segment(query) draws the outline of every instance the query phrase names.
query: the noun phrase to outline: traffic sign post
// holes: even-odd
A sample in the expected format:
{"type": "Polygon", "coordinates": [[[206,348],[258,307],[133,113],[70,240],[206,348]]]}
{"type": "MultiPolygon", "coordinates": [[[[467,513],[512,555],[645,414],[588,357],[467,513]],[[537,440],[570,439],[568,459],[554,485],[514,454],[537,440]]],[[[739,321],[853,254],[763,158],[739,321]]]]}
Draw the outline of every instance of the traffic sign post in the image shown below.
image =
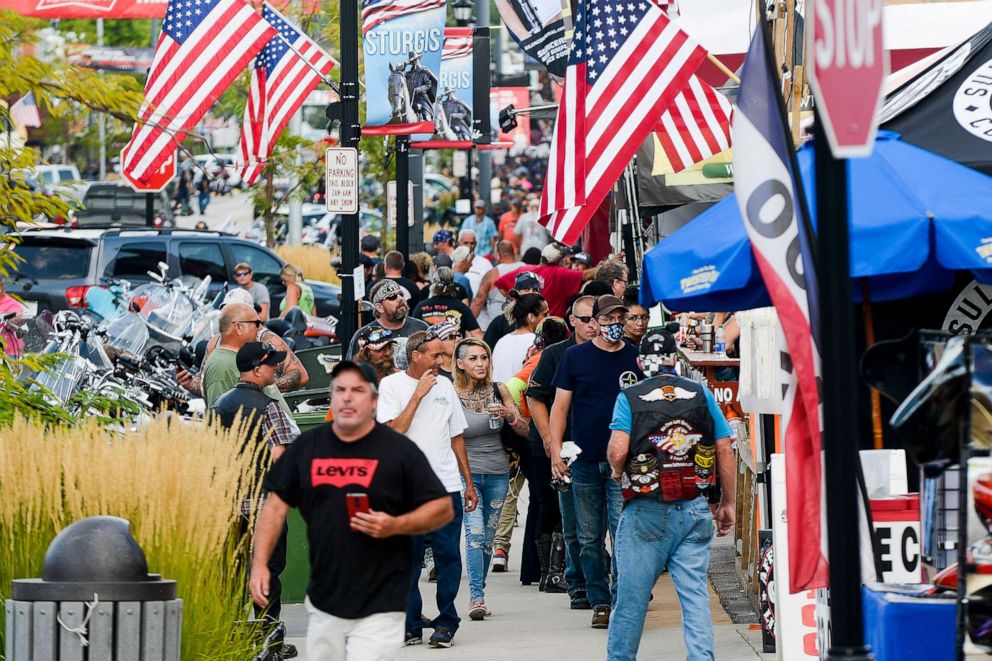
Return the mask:
{"type": "Polygon", "coordinates": [[[811,82],[816,98],[815,173],[820,318],[820,349],[822,365],[822,442],[830,586],[830,647],[820,653],[828,660],[867,661],[873,658],[864,643],[858,527],[850,525],[850,516],[859,506],[856,472],[850,468],[859,464],[856,390],[852,387],[858,380],[854,335],[855,319],[849,274],[849,195],[847,157],[869,156],[873,148],[888,63],[882,40],[882,0],[813,0],[812,11],[808,11],[810,46],[806,51],[812,57],[811,82]]]}
{"type": "Polygon", "coordinates": [[[879,112],[884,98],[883,84],[889,70],[888,55],[884,49],[882,24],[883,0],[814,0],[813,12],[806,12],[811,26],[806,28],[810,41],[806,52],[811,55],[810,79],[819,112],[818,125],[824,127],[833,155],[840,158],[869,156],[873,148],[879,112]]]}

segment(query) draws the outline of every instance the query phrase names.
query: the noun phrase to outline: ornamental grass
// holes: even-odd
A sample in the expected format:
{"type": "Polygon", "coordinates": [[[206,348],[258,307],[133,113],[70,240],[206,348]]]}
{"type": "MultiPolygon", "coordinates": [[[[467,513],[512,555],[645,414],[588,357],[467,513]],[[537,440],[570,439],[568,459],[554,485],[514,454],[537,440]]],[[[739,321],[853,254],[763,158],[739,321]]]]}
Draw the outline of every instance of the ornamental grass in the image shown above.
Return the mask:
{"type": "Polygon", "coordinates": [[[340,284],[340,279],[336,271],[330,263],[335,254],[323,246],[307,245],[292,246],[288,245],[281,245],[276,248],[276,252],[287,262],[300,268],[303,272],[305,278],[335,284],[340,284]]]}
{"type": "MultiPolygon", "coordinates": [[[[253,496],[254,457],[241,454],[237,434],[202,422],[188,422],[162,414],[134,432],[117,433],[93,420],[81,420],[76,426],[50,425],[16,416],[10,426],[0,429],[0,600],[9,598],[12,578],[41,577],[44,554],[55,535],[68,524],[91,515],[113,515],[129,520],[133,535],[146,555],[149,571],[177,582],[178,596],[183,600],[182,659],[251,659],[255,633],[242,623],[251,616],[246,573],[248,539],[240,535],[240,502],[253,496]]],[[[0,638],[6,626],[0,625],[0,638]]]]}

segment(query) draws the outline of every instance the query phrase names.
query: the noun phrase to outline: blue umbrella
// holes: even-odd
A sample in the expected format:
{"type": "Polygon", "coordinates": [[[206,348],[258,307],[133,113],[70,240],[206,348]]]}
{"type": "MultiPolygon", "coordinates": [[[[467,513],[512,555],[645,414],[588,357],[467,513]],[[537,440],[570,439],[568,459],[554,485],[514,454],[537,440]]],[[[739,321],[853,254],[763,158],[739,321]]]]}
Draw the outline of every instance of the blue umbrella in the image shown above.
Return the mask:
{"type": "MultiPolygon", "coordinates": [[[[952,284],[955,271],[972,271],[981,282],[992,282],[992,177],[901,141],[896,133],[880,131],[871,157],[850,160],[851,278],[867,282],[870,300],[892,300],[945,289],[952,284]]],[[[771,304],[753,256],[734,194],[698,216],[644,255],[641,299],[647,306],[662,301],[672,310],[740,310],[771,304]]],[[[797,158],[815,228],[814,150],[811,142],[799,149],[797,158]]],[[[861,300],[861,286],[855,286],[855,300],[861,300]]]]}

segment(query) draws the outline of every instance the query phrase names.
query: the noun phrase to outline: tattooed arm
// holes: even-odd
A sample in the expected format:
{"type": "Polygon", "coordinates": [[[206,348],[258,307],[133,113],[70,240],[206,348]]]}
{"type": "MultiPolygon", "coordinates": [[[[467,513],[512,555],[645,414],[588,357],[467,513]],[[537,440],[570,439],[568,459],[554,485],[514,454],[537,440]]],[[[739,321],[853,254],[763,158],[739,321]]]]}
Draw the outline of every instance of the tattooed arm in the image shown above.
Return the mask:
{"type": "Polygon", "coordinates": [[[305,388],[309,381],[309,375],[302,363],[283,339],[271,331],[267,331],[263,336],[263,341],[270,343],[279,351],[287,351],[287,356],[279,368],[280,376],[276,379],[276,384],[280,392],[289,392],[305,388]]]}

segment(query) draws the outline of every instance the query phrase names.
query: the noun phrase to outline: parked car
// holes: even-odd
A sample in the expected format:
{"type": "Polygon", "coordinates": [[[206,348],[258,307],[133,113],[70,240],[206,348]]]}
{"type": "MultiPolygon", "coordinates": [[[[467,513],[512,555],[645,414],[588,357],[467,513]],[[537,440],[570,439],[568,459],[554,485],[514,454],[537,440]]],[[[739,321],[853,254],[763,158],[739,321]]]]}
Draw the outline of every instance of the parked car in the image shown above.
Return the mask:
{"type": "MultiPolygon", "coordinates": [[[[286,262],[268,248],[238,237],[220,232],[177,229],[138,229],[116,228],[107,230],[88,229],[26,231],[18,234],[20,241],[13,250],[22,260],[12,274],[8,291],[23,298],[29,308],[56,310],[84,307],[87,288],[102,285],[107,278],[123,278],[135,285],[151,281],[148,271],[154,270],[159,261],[169,264],[169,277],[211,277],[210,295],[217,294],[229,281],[233,286],[233,267],[244,261],[252,266],[255,280],[268,287],[272,300],[272,309],[276,312],[286,292],[278,273],[286,262]]],[[[306,279],[314,292],[318,316],[338,315],[340,308],[340,286],[306,279]]]]}
{"type": "MultiPolygon", "coordinates": [[[[75,225],[79,228],[121,226],[146,226],[146,216],[147,194],[136,192],[125,181],[99,181],[88,184],[82,196],[82,207],[75,215],[75,225]]],[[[150,194],[154,200],[154,214],[157,227],[174,225],[174,214],[165,191],[150,194]]]]}

